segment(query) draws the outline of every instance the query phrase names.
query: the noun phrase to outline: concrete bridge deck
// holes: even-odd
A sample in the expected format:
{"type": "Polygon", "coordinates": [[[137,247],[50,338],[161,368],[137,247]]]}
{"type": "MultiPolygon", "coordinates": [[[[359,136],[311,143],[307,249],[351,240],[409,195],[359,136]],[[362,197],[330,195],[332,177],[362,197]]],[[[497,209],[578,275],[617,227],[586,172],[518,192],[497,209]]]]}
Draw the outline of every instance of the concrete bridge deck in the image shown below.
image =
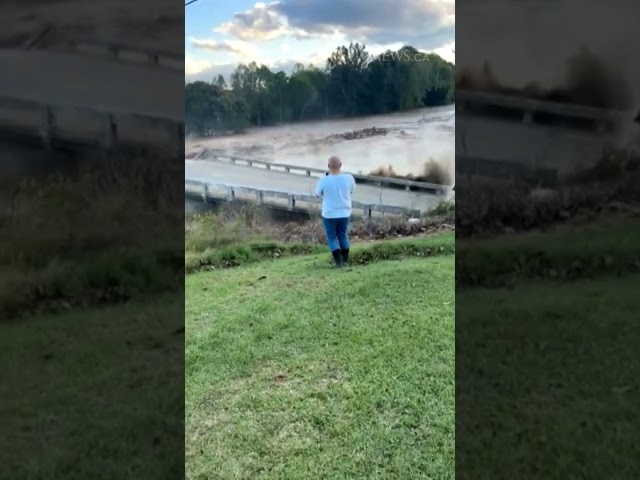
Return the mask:
{"type": "MultiPolygon", "coordinates": [[[[318,179],[316,177],[263,169],[258,169],[246,166],[228,163],[216,160],[185,160],[185,179],[194,182],[207,183],[213,186],[220,186],[244,188],[269,192],[280,192],[284,196],[293,195],[310,202],[315,195],[315,189],[318,179]]],[[[353,200],[362,205],[390,206],[390,210],[403,209],[408,213],[412,211],[426,212],[436,207],[444,198],[440,195],[432,195],[421,192],[389,188],[371,185],[357,185],[353,200]]],[[[197,188],[192,188],[192,192],[198,192],[197,188]]],[[[223,191],[219,194],[224,197],[226,195],[223,191]]]]}
{"type": "Polygon", "coordinates": [[[547,184],[553,183],[565,175],[590,166],[601,158],[603,150],[610,146],[623,145],[632,140],[640,138],[638,125],[635,111],[618,111],[504,95],[459,90],[456,94],[456,173],[466,176],[505,178],[519,178],[524,177],[547,184]]]}
{"type": "Polygon", "coordinates": [[[32,134],[46,141],[52,137],[72,139],[81,143],[112,143],[124,138],[134,141],[139,138],[142,143],[168,139],[176,146],[183,133],[184,97],[174,92],[182,92],[184,87],[183,72],[147,64],[120,61],[103,57],[45,50],[0,50],[0,123],[1,133],[32,134]]]}

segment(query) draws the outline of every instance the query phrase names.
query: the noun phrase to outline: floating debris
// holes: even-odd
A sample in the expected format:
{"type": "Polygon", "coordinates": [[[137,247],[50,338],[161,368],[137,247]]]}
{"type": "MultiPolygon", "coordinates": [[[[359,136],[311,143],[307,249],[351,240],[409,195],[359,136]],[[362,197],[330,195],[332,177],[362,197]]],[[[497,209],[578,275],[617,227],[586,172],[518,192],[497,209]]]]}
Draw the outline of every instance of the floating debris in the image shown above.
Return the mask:
{"type": "Polygon", "coordinates": [[[390,130],[386,128],[378,128],[374,126],[374,127],[353,131],[337,134],[333,134],[326,137],[321,141],[340,140],[356,140],[370,137],[375,136],[386,135],[390,130]]]}

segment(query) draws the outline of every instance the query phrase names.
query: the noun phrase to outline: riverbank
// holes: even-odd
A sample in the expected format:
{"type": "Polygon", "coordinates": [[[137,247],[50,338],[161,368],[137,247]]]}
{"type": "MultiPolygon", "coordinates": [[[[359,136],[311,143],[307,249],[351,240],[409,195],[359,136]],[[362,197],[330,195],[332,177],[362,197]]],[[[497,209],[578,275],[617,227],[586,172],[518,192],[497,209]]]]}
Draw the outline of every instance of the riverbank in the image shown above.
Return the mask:
{"type": "MultiPolygon", "coordinates": [[[[235,267],[266,259],[276,259],[327,251],[324,230],[319,217],[304,220],[292,221],[282,219],[275,221],[271,212],[255,207],[238,207],[231,205],[214,212],[192,215],[185,222],[185,272],[190,273],[204,270],[235,267]]],[[[452,235],[455,230],[453,205],[443,205],[442,209],[422,218],[410,219],[398,217],[384,217],[372,219],[353,219],[350,236],[355,244],[365,245],[380,240],[410,240],[417,237],[439,238],[436,234],[448,233],[452,235]]],[[[436,253],[441,246],[437,242],[420,252],[425,255],[432,251],[436,253]]],[[[403,245],[398,242],[397,247],[391,246],[389,251],[396,255],[403,252],[403,245]]]]}

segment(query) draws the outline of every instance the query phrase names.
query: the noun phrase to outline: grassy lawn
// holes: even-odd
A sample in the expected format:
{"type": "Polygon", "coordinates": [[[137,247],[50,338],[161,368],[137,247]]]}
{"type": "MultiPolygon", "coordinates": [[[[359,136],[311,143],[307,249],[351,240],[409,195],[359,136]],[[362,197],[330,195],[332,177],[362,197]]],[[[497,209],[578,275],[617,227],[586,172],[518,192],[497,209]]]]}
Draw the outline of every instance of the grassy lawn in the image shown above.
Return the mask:
{"type": "MultiPolygon", "coordinates": [[[[198,271],[231,268],[269,260],[280,260],[287,257],[316,254],[327,254],[327,245],[287,244],[269,241],[253,241],[237,245],[233,245],[209,249],[203,252],[185,252],[185,273],[190,274],[198,271]]],[[[411,257],[422,257],[452,254],[456,251],[453,231],[443,234],[421,237],[412,237],[369,243],[354,243],[350,257],[350,263],[354,265],[360,265],[385,259],[387,260],[411,257]]]]}
{"type": "Polygon", "coordinates": [[[637,434],[640,429],[637,411],[640,400],[638,381],[640,374],[640,325],[637,320],[640,309],[640,223],[636,220],[613,220],[584,226],[483,240],[458,241],[456,273],[456,353],[456,470],[459,478],[479,480],[499,479],[638,478],[637,460],[640,456],[637,434]]]}
{"type": "Polygon", "coordinates": [[[157,298],[153,303],[139,302],[96,310],[76,310],[70,313],[18,319],[14,322],[0,324],[0,354],[5,366],[0,384],[0,416],[3,420],[0,444],[1,478],[12,479],[147,479],[180,478],[183,472],[182,443],[184,401],[179,386],[183,377],[183,335],[180,331],[184,297],[180,296],[157,298]]]}
{"type": "MultiPolygon", "coordinates": [[[[379,261],[339,271],[328,267],[326,253],[256,263],[239,268],[204,272],[186,276],[186,470],[188,479],[376,479],[454,479],[454,309],[454,255],[412,256],[399,261],[379,261]]],[[[416,244],[443,241],[429,238],[411,240],[416,244]]],[[[453,235],[447,235],[446,242],[452,247],[453,235]]]]}
{"type": "Polygon", "coordinates": [[[640,456],[640,445],[637,441],[640,424],[637,414],[640,397],[638,382],[640,374],[640,326],[638,322],[640,274],[569,282],[524,283],[511,289],[470,289],[457,292],[456,341],[456,399],[457,421],[456,469],[461,478],[486,479],[504,478],[533,479],[601,478],[622,479],[638,478],[637,460],[640,456]]]}

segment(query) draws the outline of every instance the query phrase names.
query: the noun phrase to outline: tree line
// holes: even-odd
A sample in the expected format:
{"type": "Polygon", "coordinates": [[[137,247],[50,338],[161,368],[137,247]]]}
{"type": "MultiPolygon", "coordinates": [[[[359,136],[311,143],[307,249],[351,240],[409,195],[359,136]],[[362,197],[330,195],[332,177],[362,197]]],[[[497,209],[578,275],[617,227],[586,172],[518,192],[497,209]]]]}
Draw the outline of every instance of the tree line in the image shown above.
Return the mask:
{"type": "Polygon", "coordinates": [[[337,48],[327,60],[324,68],[297,64],[290,75],[281,71],[273,72],[266,66],[253,63],[239,65],[231,75],[228,83],[221,74],[210,83],[201,81],[187,83],[185,87],[185,116],[188,132],[204,135],[217,131],[239,131],[250,126],[263,126],[310,120],[388,113],[428,106],[438,106],[453,103],[455,88],[454,65],[435,54],[425,54],[408,45],[397,51],[388,51],[376,56],[371,56],[364,45],[352,43],[337,48]]]}

